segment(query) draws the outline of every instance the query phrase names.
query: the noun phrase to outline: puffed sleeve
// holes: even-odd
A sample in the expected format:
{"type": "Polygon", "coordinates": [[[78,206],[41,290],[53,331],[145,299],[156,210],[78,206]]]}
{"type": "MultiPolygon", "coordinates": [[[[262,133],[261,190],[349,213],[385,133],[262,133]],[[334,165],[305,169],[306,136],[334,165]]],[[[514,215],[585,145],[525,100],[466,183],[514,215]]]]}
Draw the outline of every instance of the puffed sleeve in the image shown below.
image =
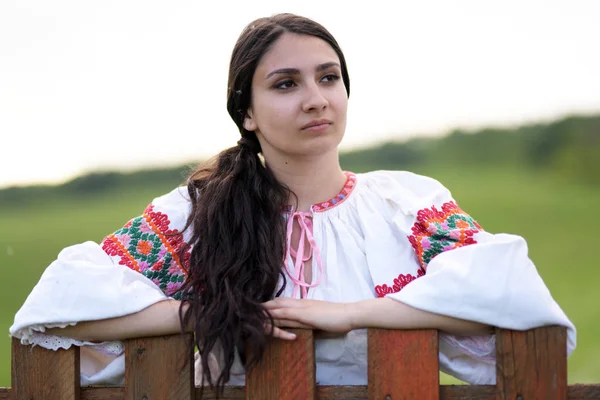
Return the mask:
{"type": "Polygon", "coordinates": [[[170,298],[179,298],[179,290],[185,279],[185,265],[189,253],[181,260],[178,253],[185,244],[185,236],[181,231],[189,214],[189,202],[184,188],[180,188],[153,200],[142,215],[129,221],[120,229],[104,238],[100,244],[90,241],[68,247],[62,250],[55,261],[48,266],[16,315],[10,330],[12,336],[20,339],[22,344],[33,344],[54,350],[82,345],[82,371],[104,361],[114,359],[109,366],[91,376],[82,375],[82,384],[105,383],[120,384],[124,365],[121,355],[123,350],[121,342],[92,343],[43,333],[49,328],[63,328],[80,322],[118,317],[138,312],[151,305],[170,298]]]}
{"type": "MultiPolygon", "coordinates": [[[[471,216],[461,209],[448,190],[436,180],[415,174],[403,173],[393,177],[401,186],[398,211],[394,218],[404,230],[418,264],[420,273],[398,291],[390,290],[385,296],[419,309],[507,329],[524,330],[549,325],[561,325],[567,328],[567,353],[571,353],[576,343],[576,332],[574,326],[553,298],[528,255],[527,243],[522,237],[506,233],[494,234],[487,232],[471,216]]],[[[442,370],[468,382],[479,384],[495,384],[495,335],[472,337],[458,337],[442,333],[440,337],[440,366],[442,370]]]]}
{"type": "Polygon", "coordinates": [[[184,282],[190,253],[189,248],[180,260],[180,251],[186,244],[184,235],[181,231],[185,225],[189,213],[188,208],[189,203],[181,188],[165,196],[155,199],[145,210],[143,214],[129,221],[124,227],[105,237],[101,244],[103,251],[111,257],[114,263],[124,266],[143,275],[154,283],[162,292],[171,297],[179,300],[181,295],[180,289],[184,282]]]}

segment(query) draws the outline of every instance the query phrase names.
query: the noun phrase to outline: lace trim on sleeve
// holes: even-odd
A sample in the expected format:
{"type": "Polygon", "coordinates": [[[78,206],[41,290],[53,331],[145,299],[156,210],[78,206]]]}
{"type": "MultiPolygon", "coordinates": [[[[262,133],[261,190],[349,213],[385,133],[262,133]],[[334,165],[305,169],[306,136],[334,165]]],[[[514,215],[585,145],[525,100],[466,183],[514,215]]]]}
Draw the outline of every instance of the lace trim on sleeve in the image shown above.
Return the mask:
{"type": "Polygon", "coordinates": [[[72,346],[84,346],[91,347],[95,350],[105,355],[118,356],[124,352],[124,348],[123,343],[119,341],[105,342],[98,342],[98,343],[80,340],[34,331],[26,338],[21,339],[21,344],[37,345],[41,347],[55,351],[59,349],[68,349],[72,346]]]}

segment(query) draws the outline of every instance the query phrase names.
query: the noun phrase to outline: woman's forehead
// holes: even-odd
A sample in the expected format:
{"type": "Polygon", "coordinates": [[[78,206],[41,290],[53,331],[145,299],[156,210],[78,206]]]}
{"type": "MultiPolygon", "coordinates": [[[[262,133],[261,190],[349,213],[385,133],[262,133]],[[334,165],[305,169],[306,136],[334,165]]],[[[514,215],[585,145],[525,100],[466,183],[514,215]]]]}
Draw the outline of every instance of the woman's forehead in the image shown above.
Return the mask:
{"type": "Polygon", "coordinates": [[[257,67],[257,75],[265,79],[272,71],[280,69],[295,69],[301,72],[313,72],[321,65],[329,63],[335,63],[339,66],[339,57],[332,47],[324,40],[314,36],[284,33],[271,47],[263,56],[257,67]]]}

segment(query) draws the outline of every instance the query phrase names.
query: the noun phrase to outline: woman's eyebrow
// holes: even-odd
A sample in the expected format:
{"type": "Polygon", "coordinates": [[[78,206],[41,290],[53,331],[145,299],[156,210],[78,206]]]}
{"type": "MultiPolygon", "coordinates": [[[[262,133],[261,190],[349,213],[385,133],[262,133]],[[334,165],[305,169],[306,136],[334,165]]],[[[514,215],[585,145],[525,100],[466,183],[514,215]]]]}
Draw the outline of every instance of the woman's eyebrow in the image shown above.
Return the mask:
{"type": "Polygon", "coordinates": [[[316,69],[317,72],[320,72],[334,66],[336,66],[339,68],[341,68],[340,64],[336,62],[326,62],[328,63],[319,64],[316,69]]]}
{"type": "Polygon", "coordinates": [[[279,74],[295,75],[300,73],[300,70],[296,68],[282,68],[273,71],[268,74],[267,75],[265,79],[267,79],[274,75],[279,74]]]}
{"type": "MultiPolygon", "coordinates": [[[[270,72],[266,77],[265,79],[267,79],[274,75],[279,74],[295,75],[300,73],[300,70],[296,68],[282,68],[270,72]]],[[[338,62],[328,62],[326,63],[320,64],[316,67],[316,71],[319,72],[327,69],[333,66],[337,66],[337,67],[341,68],[338,62]]]]}

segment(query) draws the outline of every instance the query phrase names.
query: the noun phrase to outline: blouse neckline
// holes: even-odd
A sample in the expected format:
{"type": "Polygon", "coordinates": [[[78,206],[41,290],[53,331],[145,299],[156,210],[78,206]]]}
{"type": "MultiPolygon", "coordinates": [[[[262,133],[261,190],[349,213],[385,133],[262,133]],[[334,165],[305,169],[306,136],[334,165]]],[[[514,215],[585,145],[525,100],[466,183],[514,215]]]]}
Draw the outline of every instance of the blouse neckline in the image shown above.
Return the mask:
{"type": "MultiPolygon", "coordinates": [[[[348,171],[343,171],[347,178],[345,184],[337,195],[327,201],[321,202],[311,205],[311,212],[323,212],[331,209],[339,205],[345,201],[350,195],[353,191],[356,186],[357,179],[355,173],[348,171]]],[[[284,212],[292,212],[293,210],[291,205],[284,205],[284,212]]]]}

